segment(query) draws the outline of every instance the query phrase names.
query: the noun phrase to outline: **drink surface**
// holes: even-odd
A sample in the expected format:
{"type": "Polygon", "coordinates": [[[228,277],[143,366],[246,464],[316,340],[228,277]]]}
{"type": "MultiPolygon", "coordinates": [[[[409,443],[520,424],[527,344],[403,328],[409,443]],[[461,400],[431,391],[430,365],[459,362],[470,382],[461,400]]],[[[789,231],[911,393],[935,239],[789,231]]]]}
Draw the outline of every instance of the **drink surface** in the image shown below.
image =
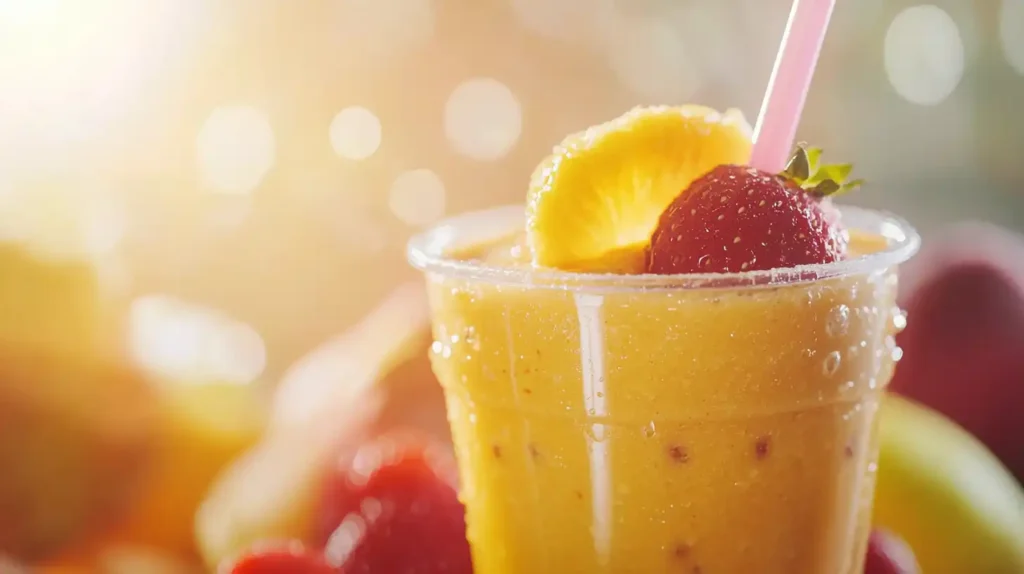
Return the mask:
{"type": "MultiPolygon", "coordinates": [[[[662,573],[859,574],[867,536],[877,451],[874,415],[897,353],[892,337],[897,320],[895,268],[798,284],[725,289],[626,290],[595,294],[576,290],[504,285],[427,273],[434,318],[433,364],[445,391],[459,461],[475,568],[477,573],[662,573]]],[[[513,268],[530,263],[518,236],[459,252],[458,258],[513,268]]],[[[882,238],[853,234],[851,256],[884,248],[882,238]]]]}

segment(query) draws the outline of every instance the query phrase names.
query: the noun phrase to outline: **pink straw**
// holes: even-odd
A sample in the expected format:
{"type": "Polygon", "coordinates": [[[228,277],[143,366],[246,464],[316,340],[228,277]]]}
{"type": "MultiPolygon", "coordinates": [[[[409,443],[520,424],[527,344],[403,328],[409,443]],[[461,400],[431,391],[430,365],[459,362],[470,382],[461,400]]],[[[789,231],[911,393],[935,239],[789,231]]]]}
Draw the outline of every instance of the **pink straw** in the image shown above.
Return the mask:
{"type": "Polygon", "coordinates": [[[768,85],[754,132],[754,143],[750,166],[772,173],[782,172],[793,148],[796,131],[832,12],[836,0],[794,0],[790,15],[768,85]]]}

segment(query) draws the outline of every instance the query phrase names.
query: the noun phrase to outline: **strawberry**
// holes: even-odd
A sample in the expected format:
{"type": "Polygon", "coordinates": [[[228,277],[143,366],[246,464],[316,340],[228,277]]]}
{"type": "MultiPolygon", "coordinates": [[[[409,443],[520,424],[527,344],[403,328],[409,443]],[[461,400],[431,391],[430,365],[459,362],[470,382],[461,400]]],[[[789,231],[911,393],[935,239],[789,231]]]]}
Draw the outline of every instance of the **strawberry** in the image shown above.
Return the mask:
{"type": "Polygon", "coordinates": [[[320,554],[307,550],[299,542],[285,545],[271,546],[252,550],[233,562],[221,566],[220,571],[225,574],[344,574],[344,571],[330,566],[320,554]]]}
{"type": "Polygon", "coordinates": [[[647,272],[660,274],[723,273],[789,268],[799,265],[832,263],[845,257],[847,240],[836,215],[821,199],[858,186],[860,181],[844,182],[851,169],[850,165],[818,165],[820,149],[800,147],[784,173],[773,174],[740,165],[721,165],[697,179],[673,201],[663,213],[651,238],[647,261],[647,272]]]}
{"type": "Polygon", "coordinates": [[[879,530],[875,530],[870,533],[864,569],[864,574],[918,574],[920,570],[912,551],[902,539],[889,532],[879,530]]]}
{"type": "Polygon", "coordinates": [[[324,496],[323,524],[334,530],[327,539],[325,553],[332,564],[340,565],[347,574],[373,574],[383,572],[401,572],[413,574],[471,574],[472,569],[465,529],[464,509],[457,497],[455,468],[449,453],[423,438],[407,434],[395,434],[382,437],[364,446],[329,479],[324,496]]]}

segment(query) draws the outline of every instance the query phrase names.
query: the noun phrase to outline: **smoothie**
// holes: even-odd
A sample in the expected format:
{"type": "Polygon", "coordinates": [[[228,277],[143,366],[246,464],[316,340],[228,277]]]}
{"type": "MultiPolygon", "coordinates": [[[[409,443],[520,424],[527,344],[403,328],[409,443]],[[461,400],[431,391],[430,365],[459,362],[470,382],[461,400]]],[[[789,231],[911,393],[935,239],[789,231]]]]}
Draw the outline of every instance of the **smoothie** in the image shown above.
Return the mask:
{"type": "MultiPolygon", "coordinates": [[[[899,352],[892,338],[904,319],[895,304],[896,266],[916,249],[916,235],[899,220],[851,207],[841,211],[851,239],[844,260],[797,272],[773,269],[748,273],[657,275],[630,272],[574,273],[569,263],[558,269],[537,267],[537,246],[521,238],[535,211],[512,207],[457,218],[412,241],[411,261],[426,272],[434,322],[433,367],[444,389],[459,464],[475,571],[479,574],[657,573],[860,574],[869,527],[877,452],[875,413],[899,352]]],[[[630,245],[639,235],[628,232],[604,251],[630,245]]],[[[635,266],[637,261],[615,255],[612,265],[635,266]]],[[[568,239],[587,252],[577,230],[568,239]]]]}

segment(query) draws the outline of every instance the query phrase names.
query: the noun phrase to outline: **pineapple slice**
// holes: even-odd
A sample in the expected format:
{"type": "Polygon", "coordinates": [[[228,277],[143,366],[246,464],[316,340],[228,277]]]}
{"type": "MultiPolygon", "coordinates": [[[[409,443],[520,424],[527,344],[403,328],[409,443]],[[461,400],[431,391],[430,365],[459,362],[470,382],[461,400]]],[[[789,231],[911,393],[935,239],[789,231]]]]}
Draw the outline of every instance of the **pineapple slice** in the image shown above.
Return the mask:
{"type": "Polygon", "coordinates": [[[742,164],[748,162],[752,146],[750,126],[740,110],[730,109],[723,114],[705,106],[688,105],[679,107],[659,107],[637,108],[616,119],[568,137],[537,168],[532,175],[527,201],[527,234],[534,265],[573,271],[627,273],[640,273],[643,269],[644,250],[662,212],[693,180],[721,164],[742,164]]]}

